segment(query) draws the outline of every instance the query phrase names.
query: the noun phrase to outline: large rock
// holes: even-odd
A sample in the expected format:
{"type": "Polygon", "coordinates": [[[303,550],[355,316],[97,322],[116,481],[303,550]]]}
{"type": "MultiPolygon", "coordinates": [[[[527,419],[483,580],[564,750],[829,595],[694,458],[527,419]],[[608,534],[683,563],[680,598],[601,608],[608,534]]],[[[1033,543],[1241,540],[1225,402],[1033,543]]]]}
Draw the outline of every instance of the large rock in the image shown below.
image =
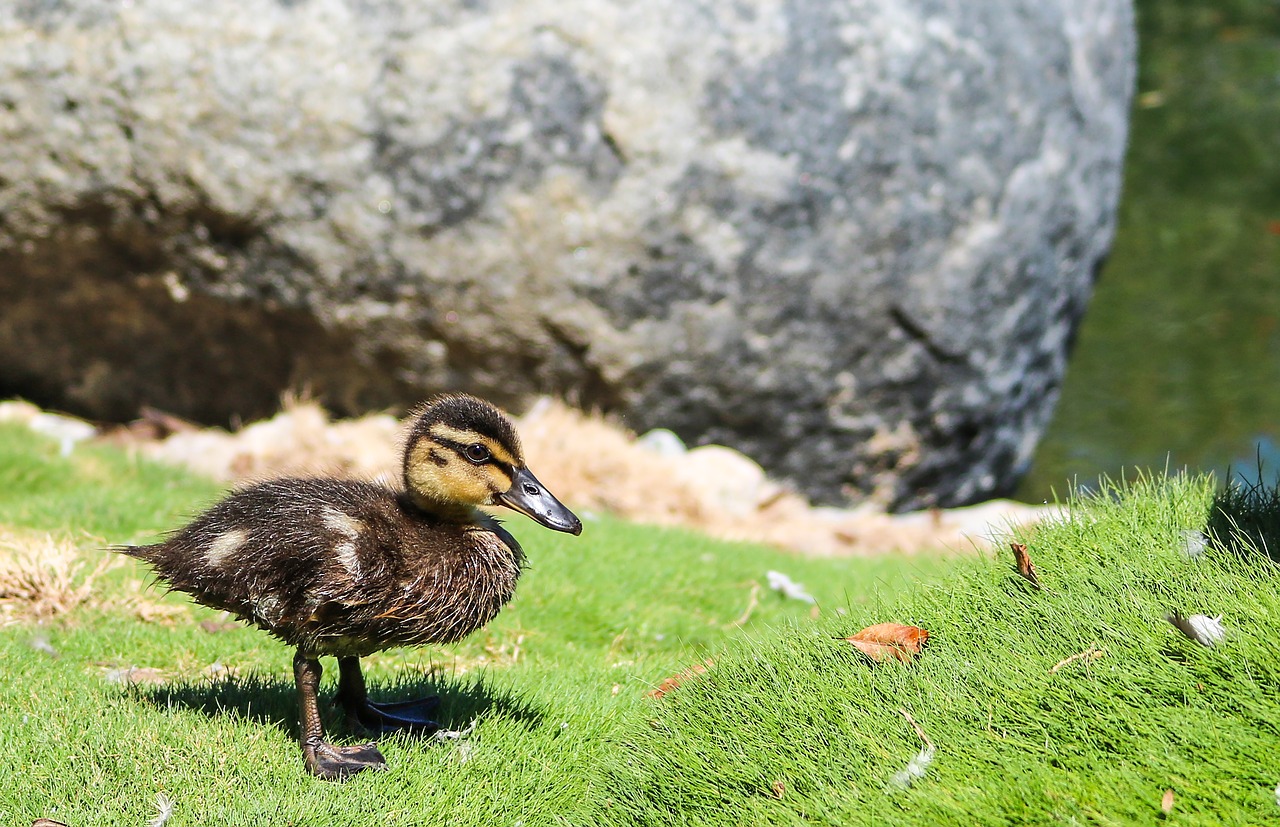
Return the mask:
{"type": "Polygon", "coordinates": [[[287,387],[308,387],[340,413],[405,403],[440,388],[469,389],[516,408],[538,391],[621,413],[636,431],[664,425],[693,443],[729,443],[822,500],[874,497],[897,507],[960,503],[1008,490],[1026,464],[1055,401],[1071,338],[1112,235],[1136,49],[1129,0],[1009,0],[946,4],[921,0],[650,0],[503,0],[447,3],[142,0],[133,4],[28,0],[0,5],[0,390],[99,418],[131,418],[142,403],[211,422],[267,414],[287,387]]]}

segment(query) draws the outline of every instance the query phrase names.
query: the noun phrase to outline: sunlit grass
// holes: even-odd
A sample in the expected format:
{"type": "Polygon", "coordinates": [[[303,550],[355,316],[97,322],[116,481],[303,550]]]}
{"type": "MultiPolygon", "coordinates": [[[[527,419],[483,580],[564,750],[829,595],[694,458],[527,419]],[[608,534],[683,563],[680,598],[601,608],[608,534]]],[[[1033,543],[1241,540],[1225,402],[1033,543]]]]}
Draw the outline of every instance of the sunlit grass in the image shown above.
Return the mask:
{"type": "MultiPolygon", "coordinates": [[[[20,825],[47,816],[72,824],[146,824],[162,794],[175,805],[171,824],[528,824],[623,825],[1136,823],[1156,819],[1167,790],[1173,790],[1173,824],[1255,824],[1280,815],[1273,792],[1280,777],[1280,660],[1269,637],[1280,614],[1273,564],[1259,551],[1280,521],[1280,496],[1266,488],[1220,491],[1210,479],[1155,476],[1070,502],[1070,518],[1024,534],[1044,588],[1038,591],[1011,570],[1011,556],[817,560],[673,531],[592,518],[580,539],[547,532],[518,517],[509,522],[533,561],[517,598],[493,624],[457,646],[386,652],[367,659],[372,692],[388,700],[440,693],[444,726],[471,732],[459,739],[383,738],[390,769],[332,785],[305,774],[297,745],[296,706],[287,647],[180,597],[145,588],[146,570],[129,559],[93,583],[88,599],[43,618],[13,616],[0,632],[0,746],[10,771],[0,774],[0,819],[20,825]],[[872,664],[839,639],[882,620],[924,626],[932,636],[916,662],[872,664]],[[1228,637],[1214,649],[1186,640],[1164,618],[1172,612],[1222,616],[1228,637]],[[818,609],[763,588],[767,569],[784,570],[817,598],[818,609]],[[925,746],[911,720],[934,745],[932,760],[909,788],[894,781],[925,746]],[[711,666],[656,699],[649,693],[664,679],[710,658],[711,666]]],[[[26,434],[0,429],[6,489],[0,519],[79,540],[84,560],[101,558],[96,538],[144,539],[209,501],[215,486],[105,449],[78,450],[68,458],[26,434]]],[[[362,740],[325,704],[328,726],[342,743],[362,740]]]]}
{"type": "MultiPolygon", "coordinates": [[[[917,824],[1138,823],[1158,819],[1165,790],[1173,790],[1174,823],[1257,824],[1280,817],[1274,791],[1280,779],[1280,659],[1270,638],[1280,613],[1280,594],[1266,558],[1239,555],[1197,540],[1215,505],[1242,499],[1216,497],[1212,480],[1158,477],[1071,503],[1072,518],[1026,537],[1044,590],[1036,590],[1010,570],[1011,559],[977,561],[943,581],[922,585],[873,607],[850,607],[846,617],[826,613],[818,624],[786,627],[754,649],[731,649],[703,676],[687,682],[632,725],[612,760],[614,789],[630,789],[619,822],[660,825],[675,811],[700,824],[917,824]],[[921,625],[933,633],[924,654],[912,666],[871,665],[836,638],[883,619],[921,625]],[[1223,615],[1227,639],[1212,650],[1186,639],[1164,619],[1170,613],[1223,615]],[[902,790],[892,780],[923,747],[903,710],[919,723],[937,749],[923,779],[902,790]]],[[[1275,511],[1276,498],[1249,501],[1275,511]]]]}
{"type": "MultiPolygon", "coordinates": [[[[952,565],[945,557],[810,560],[755,546],[715,541],[692,533],[590,518],[581,538],[553,534],[514,514],[506,524],[521,539],[531,563],[514,602],[490,625],[459,645],[381,653],[365,660],[372,692],[387,699],[441,693],[443,724],[456,730],[480,721],[465,743],[390,738],[381,743],[391,770],[334,786],[306,775],[297,745],[290,650],[268,637],[146,584],[150,576],[142,565],[120,557],[82,605],[40,621],[17,622],[0,630],[0,744],[14,769],[0,775],[0,821],[17,824],[48,816],[72,824],[141,824],[154,815],[159,792],[176,803],[172,824],[421,824],[440,816],[454,824],[586,823],[581,816],[607,795],[601,766],[615,746],[620,725],[651,707],[648,690],[689,661],[729,647],[755,647],[784,621],[811,625],[812,606],[767,591],[765,571],[779,568],[806,585],[824,607],[857,605],[937,577],[952,565]]],[[[0,525],[52,533],[77,546],[86,565],[113,559],[103,545],[150,540],[209,503],[219,492],[212,483],[105,448],[81,446],[71,455],[19,428],[0,428],[0,525]]],[[[343,741],[361,740],[326,709],[331,729],[343,741]]],[[[332,661],[325,688],[332,692],[332,661]]]]}

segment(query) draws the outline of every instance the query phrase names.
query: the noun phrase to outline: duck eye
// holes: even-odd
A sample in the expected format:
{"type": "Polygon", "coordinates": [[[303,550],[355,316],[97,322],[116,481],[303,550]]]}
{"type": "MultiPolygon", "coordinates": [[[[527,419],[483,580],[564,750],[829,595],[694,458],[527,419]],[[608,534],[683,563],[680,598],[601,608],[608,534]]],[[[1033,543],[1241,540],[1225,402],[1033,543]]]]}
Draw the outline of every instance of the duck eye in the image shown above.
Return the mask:
{"type": "Polygon", "coordinates": [[[487,461],[491,458],[491,454],[488,448],[481,444],[472,444],[466,448],[464,452],[467,459],[474,463],[483,463],[487,461]]]}

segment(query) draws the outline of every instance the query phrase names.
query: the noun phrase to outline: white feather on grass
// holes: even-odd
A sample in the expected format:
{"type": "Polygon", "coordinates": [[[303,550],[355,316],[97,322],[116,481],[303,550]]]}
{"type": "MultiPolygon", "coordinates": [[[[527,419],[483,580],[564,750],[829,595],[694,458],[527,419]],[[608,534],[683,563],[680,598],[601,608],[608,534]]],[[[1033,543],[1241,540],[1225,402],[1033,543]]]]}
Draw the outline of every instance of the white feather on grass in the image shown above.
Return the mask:
{"type": "Polygon", "coordinates": [[[468,736],[472,734],[477,726],[479,718],[474,718],[467,726],[459,730],[437,730],[431,738],[438,741],[455,741],[456,743],[453,753],[458,763],[466,763],[471,757],[474,751],[475,745],[472,741],[468,740],[468,736]]]}
{"type": "Polygon", "coordinates": [[[770,588],[780,592],[783,596],[812,604],[816,604],[816,599],[805,591],[804,587],[781,572],[770,570],[765,573],[770,588]]]}
{"type": "Polygon", "coordinates": [[[173,815],[175,808],[175,802],[171,799],[163,792],[158,792],[156,804],[158,811],[157,815],[147,823],[147,827],[163,827],[173,815]]]}
{"type": "Polygon", "coordinates": [[[935,749],[933,745],[929,745],[920,751],[907,765],[904,769],[894,774],[890,780],[890,785],[898,789],[905,789],[913,784],[917,780],[924,777],[934,757],[935,749]]]}
{"type": "Polygon", "coordinates": [[[1213,647],[1224,639],[1226,631],[1221,622],[1223,617],[1221,614],[1215,617],[1199,614],[1183,616],[1175,612],[1166,616],[1167,621],[1184,634],[1187,638],[1207,647],[1213,647]]]}

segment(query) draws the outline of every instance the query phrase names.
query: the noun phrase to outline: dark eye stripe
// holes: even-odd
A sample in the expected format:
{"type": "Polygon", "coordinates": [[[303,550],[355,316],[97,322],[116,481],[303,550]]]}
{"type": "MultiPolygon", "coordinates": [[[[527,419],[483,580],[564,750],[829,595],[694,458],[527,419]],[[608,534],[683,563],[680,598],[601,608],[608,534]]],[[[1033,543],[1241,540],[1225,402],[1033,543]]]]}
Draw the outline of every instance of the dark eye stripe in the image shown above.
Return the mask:
{"type": "MultiPolygon", "coordinates": [[[[448,448],[463,458],[471,461],[466,455],[466,450],[471,444],[459,442],[435,435],[431,435],[429,439],[440,446],[448,448]]],[[[514,466],[491,455],[483,464],[491,465],[499,469],[510,479],[514,479],[514,466]]],[[[434,461],[435,455],[434,449],[431,455],[434,461]]]]}
{"type": "Polygon", "coordinates": [[[449,449],[460,455],[464,455],[467,444],[466,444],[434,435],[430,437],[431,441],[441,446],[449,449]]]}

